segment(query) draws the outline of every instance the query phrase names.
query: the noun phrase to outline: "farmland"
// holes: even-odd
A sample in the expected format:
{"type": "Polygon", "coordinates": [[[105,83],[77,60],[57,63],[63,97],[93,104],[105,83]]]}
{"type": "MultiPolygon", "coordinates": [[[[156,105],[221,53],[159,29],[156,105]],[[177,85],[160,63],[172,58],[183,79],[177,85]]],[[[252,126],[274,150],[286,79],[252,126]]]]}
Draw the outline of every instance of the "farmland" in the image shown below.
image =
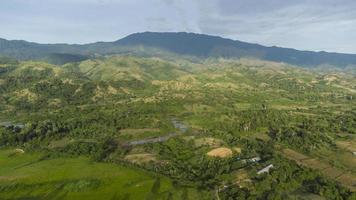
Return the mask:
{"type": "Polygon", "coordinates": [[[79,199],[143,199],[147,196],[152,196],[152,199],[166,199],[168,195],[172,194],[173,199],[178,199],[184,192],[192,199],[203,197],[209,197],[209,193],[202,191],[198,192],[195,188],[183,188],[175,187],[169,179],[165,177],[160,177],[153,174],[145,172],[139,169],[132,169],[115,164],[103,163],[96,163],[84,157],[76,158],[58,158],[41,160],[42,153],[26,153],[9,156],[13,151],[12,149],[2,149],[0,152],[0,193],[1,199],[79,199]],[[153,190],[153,185],[159,180],[159,187],[153,190]]]}
{"type": "MultiPolygon", "coordinates": [[[[339,169],[336,167],[330,164],[324,162],[318,159],[309,157],[297,152],[290,149],[283,149],[282,151],[283,155],[289,159],[296,161],[299,164],[303,166],[317,170],[324,174],[326,176],[339,182],[353,191],[356,191],[356,186],[355,188],[356,180],[356,175],[349,171],[354,169],[350,167],[349,170],[345,170],[339,169]]],[[[349,162],[353,161],[351,157],[349,162]]]]}
{"type": "Polygon", "coordinates": [[[193,60],[181,58],[163,59],[132,56],[106,56],[75,63],[56,65],[40,62],[26,61],[15,63],[2,64],[0,91],[1,124],[0,131],[1,158],[0,163],[0,195],[6,199],[32,198],[37,199],[197,199],[291,199],[299,197],[307,197],[313,199],[354,199],[355,156],[353,155],[355,140],[355,79],[352,74],[306,70],[286,64],[252,60],[204,59],[193,60]],[[268,166],[274,166],[264,174],[257,173],[268,166]]]}

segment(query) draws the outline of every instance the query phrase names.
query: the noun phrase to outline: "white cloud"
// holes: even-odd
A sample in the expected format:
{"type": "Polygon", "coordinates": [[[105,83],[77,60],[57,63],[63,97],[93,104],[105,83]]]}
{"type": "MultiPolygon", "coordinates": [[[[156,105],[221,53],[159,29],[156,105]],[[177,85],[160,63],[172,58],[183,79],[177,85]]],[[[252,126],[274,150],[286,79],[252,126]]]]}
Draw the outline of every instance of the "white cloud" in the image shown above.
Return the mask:
{"type": "Polygon", "coordinates": [[[329,0],[299,1],[293,1],[294,3],[285,4],[287,1],[278,0],[262,1],[258,8],[257,0],[252,0],[245,4],[243,3],[248,1],[235,1],[232,4],[232,0],[216,1],[217,6],[210,6],[216,10],[204,13],[199,23],[203,33],[222,35],[226,37],[252,42],[259,43],[271,46],[274,45],[310,50],[321,50],[347,52],[356,52],[356,48],[349,45],[353,37],[354,27],[356,27],[356,14],[355,10],[356,6],[356,2],[352,2],[348,0],[333,1],[329,0]],[[229,2],[230,4],[223,4],[229,2]]]}

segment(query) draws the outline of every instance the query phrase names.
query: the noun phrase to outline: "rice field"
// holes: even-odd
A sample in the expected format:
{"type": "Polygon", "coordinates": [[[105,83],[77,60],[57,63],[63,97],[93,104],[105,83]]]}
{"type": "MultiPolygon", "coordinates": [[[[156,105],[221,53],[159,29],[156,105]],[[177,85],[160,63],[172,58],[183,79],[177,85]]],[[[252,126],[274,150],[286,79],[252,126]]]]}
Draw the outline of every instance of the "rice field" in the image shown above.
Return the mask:
{"type": "Polygon", "coordinates": [[[88,200],[93,199],[166,199],[170,196],[174,199],[180,199],[184,192],[189,199],[206,198],[211,194],[204,191],[199,191],[194,188],[182,187],[175,186],[170,179],[163,177],[159,177],[154,174],[138,169],[124,167],[116,164],[91,162],[88,158],[83,157],[75,158],[67,158],[41,159],[43,155],[40,153],[23,153],[10,156],[14,152],[13,148],[12,149],[0,150],[0,199],[84,199],[88,200]]]}

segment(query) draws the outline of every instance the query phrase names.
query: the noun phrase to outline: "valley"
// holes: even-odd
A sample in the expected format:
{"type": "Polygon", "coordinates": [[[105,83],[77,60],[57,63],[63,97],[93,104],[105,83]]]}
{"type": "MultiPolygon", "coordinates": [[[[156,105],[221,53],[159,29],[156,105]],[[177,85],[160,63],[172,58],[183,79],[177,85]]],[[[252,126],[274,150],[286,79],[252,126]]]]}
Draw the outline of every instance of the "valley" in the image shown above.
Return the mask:
{"type": "Polygon", "coordinates": [[[356,0],[143,0],[3,0],[0,6],[0,200],[356,200],[356,0]]]}
{"type": "Polygon", "coordinates": [[[355,199],[356,158],[354,154],[356,112],[355,94],[356,80],[353,74],[340,71],[327,72],[300,68],[289,64],[249,59],[187,59],[183,57],[166,58],[117,55],[112,55],[59,65],[38,61],[3,62],[0,66],[0,127],[0,197],[5,199],[124,199],[228,199],[232,196],[237,199],[355,199]]]}

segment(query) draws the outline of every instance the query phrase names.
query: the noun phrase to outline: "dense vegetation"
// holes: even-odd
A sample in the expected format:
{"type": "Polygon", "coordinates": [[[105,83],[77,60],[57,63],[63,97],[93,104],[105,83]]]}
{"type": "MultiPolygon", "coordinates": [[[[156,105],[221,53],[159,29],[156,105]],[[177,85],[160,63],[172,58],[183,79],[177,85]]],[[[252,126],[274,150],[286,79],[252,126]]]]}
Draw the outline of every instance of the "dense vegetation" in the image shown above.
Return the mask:
{"type": "MultiPolygon", "coordinates": [[[[138,194],[149,199],[195,199],[197,194],[203,199],[306,199],[311,198],[341,199],[354,199],[356,167],[355,157],[352,153],[356,142],[355,78],[352,74],[313,72],[282,64],[252,60],[234,60],[214,59],[193,61],[181,59],[166,60],[155,58],[143,58],[128,56],[113,56],[60,65],[54,65],[43,62],[28,61],[24,62],[2,58],[0,64],[0,144],[3,148],[0,162],[12,163],[24,156],[28,156],[28,162],[6,168],[0,167],[0,194],[5,194],[7,199],[44,197],[43,191],[51,191],[51,198],[71,198],[74,194],[83,199],[88,191],[102,195],[104,185],[108,186],[112,183],[104,177],[97,178],[84,175],[74,180],[42,180],[35,183],[14,174],[23,173],[28,176],[34,173],[32,166],[55,162],[73,162],[84,157],[99,165],[122,166],[131,170],[154,174],[154,178],[138,194]],[[14,183],[20,196],[10,192],[10,182],[14,183]],[[263,168],[273,165],[269,172],[259,173],[263,168]],[[31,193],[29,188],[38,188],[31,193]],[[41,156],[31,158],[32,154],[41,156]]],[[[111,189],[105,198],[120,199],[130,199],[130,194],[114,195],[111,189]]],[[[130,186],[130,193],[135,192],[129,183],[124,183],[130,186]]],[[[126,187],[120,184],[120,191],[126,187]]]]}

